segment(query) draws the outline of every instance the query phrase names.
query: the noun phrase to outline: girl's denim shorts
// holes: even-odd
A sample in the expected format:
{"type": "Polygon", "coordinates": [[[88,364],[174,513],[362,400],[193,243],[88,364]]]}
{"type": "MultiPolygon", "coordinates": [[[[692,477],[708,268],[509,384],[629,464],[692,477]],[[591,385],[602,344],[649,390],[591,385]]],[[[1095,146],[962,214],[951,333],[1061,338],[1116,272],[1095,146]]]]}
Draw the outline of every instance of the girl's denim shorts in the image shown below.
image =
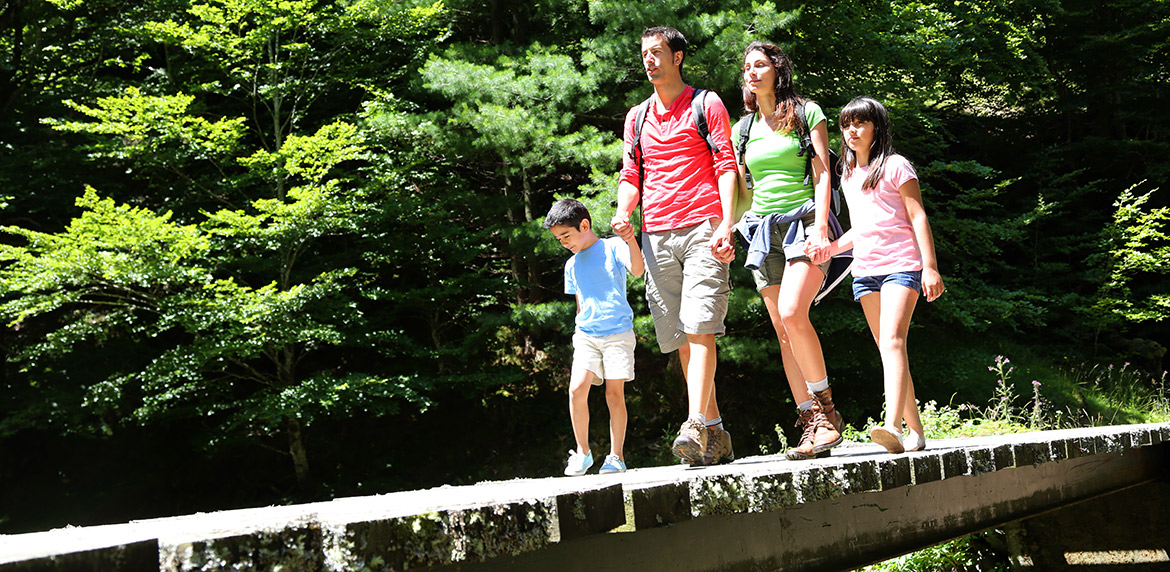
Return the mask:
{"type": "Polygon", "coordinates": [[[917,291],[921,296],[923,292],[922,287],[921,269],[916,271],[898,272],[885,275],[869,276],[853,276],[852,287],[855,301],[859,301],[862,296],[872,293],[878,293],[883,285],[888,283],[897,284],[917,291]]]}

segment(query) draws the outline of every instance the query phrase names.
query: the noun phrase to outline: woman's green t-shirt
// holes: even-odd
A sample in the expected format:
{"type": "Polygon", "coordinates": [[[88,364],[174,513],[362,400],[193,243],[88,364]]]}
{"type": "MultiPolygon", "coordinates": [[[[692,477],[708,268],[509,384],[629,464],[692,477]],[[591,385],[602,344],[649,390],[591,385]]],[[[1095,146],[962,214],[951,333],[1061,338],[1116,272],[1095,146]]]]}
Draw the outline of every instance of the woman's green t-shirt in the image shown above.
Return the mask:
{"type": "MultiPolygon", "coordinates": [[[[753,197],[751,212],[760,215],[788,212],[798,207],[815,195],[811,178],[808,185],[804,184],[806,157],[799,156],[799,139],[795,130],[784,134],[773,132],[758,116],[750,131],[745,157],[754,182],[753,197]]],[[[807,122],[811,129],[826,119],[823,111],[815,102],[805,102],[804,109],[807,122]]],[[[732,140],[738,142],[741,124],[748,119],[744,117],[732,127],[732,140]]]]}

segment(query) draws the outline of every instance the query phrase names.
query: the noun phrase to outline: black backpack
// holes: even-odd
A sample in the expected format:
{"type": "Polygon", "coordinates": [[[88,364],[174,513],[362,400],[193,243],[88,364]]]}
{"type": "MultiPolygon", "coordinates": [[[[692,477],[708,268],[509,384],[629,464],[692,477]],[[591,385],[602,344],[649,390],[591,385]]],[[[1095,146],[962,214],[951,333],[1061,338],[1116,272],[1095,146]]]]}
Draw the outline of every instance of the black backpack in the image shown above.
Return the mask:
{"type": "MultiPolygon", "coordinates": [[[[799,120],[796,125],[796,130],[800,143],[799,156],[806,157],[804,185],[810,184],[812,171],[811,162],[816,153],[815,148],[811,140],[811,129],[807,122],[804,110],[804,100],[798,100],[796,112],[799,120]]],[[[745,158],[746,148],[750,135],[750,131],[757,115],[753,112],[741,124],[738,143],[738,161],[744,172],[746,183],[749,190],[754,188],[753,180],[745,158]]],[[[838,154],[829,148],[829,171],[831,179],[831,207],[834,213],[840,215],[842,206],[839,195],[840,184],[839,161],[838,154]]]]}
{"type": "MultiPolygon", "coordinates": [[[[692,115],[695,121],[699,136],[705,140],[713,155],[717,155],[719,151],[718,147],[708,129],[704,105],[706,90],[695,88],[691,103],[692,115]]],[[[634,131],[634,141],[630,151],[631,157],[638,165],[639,184],[638,189],[641,194],[644,177],[644,170],[642,161],[641,130],[650,106],[653,102],[654,96],[651,96],[640,105],[635,116],[634,131]]]]}

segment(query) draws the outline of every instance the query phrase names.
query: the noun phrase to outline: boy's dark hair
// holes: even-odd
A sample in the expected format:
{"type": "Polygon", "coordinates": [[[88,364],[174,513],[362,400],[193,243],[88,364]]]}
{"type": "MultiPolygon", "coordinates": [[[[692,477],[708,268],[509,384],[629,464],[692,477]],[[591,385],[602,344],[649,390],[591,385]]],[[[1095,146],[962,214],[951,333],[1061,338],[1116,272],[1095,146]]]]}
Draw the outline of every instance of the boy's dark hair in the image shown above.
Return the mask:
{"type": "Polygon", "coordinates": [[[663,26],[645,28],[641,36],[643,39],[653,37],[661,37],[665,39],[671,52],[683,52],[683,59],[678,66],[681,74],[683,60],[685,62],[686,51],[688,44],[686,39],[681,32],[671,27],[663,26]]]}
{"type": "Polygon", "coordinates": [[[580,229],[580,225],[583,220],[588,220],[592,221],[587,207],[579,201],[567,198],[557,201],[550,209],[544,220],[543,225],[544,229],[550,229],[554,226],[562,225],[571,227],[575,229],[580,229]]]}

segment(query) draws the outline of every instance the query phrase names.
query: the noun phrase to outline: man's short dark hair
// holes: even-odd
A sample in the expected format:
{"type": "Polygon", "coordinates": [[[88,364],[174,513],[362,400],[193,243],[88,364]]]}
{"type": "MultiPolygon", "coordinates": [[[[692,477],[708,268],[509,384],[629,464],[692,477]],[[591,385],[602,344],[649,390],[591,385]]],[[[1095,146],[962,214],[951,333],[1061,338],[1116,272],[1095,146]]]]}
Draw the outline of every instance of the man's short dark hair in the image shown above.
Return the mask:
{"type": "MultiPolygon", "coordinates": [[[[685,61],[686,51],[688,44],[686,39],[683,34],[676,29],[666,26],[658,26],[644,29],[642,33],[642,38],[659,37],[665,39],[671,52],[683,52],[683,61],[685,61]]],[[[680,61],[679,68],[681,73],[682,65],[682,61],[680,61]]]]}
{"type": "Polygon", "coordinates": [[[555,203],[550,209],[544,220],[543,225],[544,229],[550,229],[554,226],[562,225],[571,227],[578,230],[583,220],[592,220],[587,207],[582,203],[574,199],[561,199],[555,203]]]}

